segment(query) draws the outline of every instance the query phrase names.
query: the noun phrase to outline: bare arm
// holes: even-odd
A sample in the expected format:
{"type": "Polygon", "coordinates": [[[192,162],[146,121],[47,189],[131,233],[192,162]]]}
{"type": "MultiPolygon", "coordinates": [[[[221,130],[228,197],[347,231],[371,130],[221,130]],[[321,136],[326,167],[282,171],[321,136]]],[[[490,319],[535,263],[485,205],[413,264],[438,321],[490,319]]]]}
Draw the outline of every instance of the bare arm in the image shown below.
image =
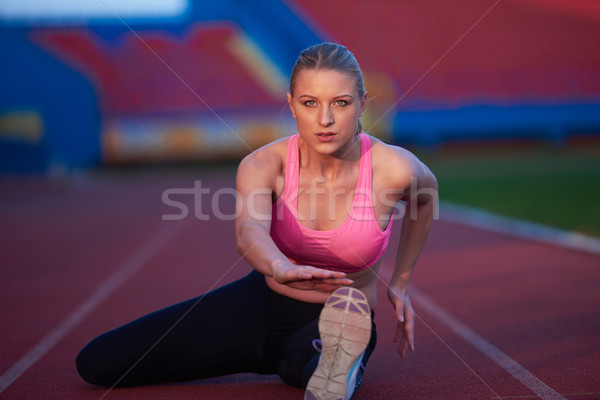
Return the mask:
{"type": "Polygon", "coordinates": [[[414,156],[409,155],[408,160],[412,171],[409,185],[405,193],[406,208],[394,271],[388,287],[388,297],[394,305],[398,326],[393,342],[399,342],[398,352],[403,356],[409,348],[414,351],[414,314],[408,292],[411,275],[415,265],[427,238],[437,208],[438,194],[438,188],[436,179],[429,169],[414,156]]]}
{"type": "Polygon", "coordinates": [[[236,182],[237,190],[236,212],[237,216],[235,223],[237,251],[247,260],[252,267],[267,276],[271,276],[278,282],[298,289],[326,291],[333,291],[342,284],[349,284],[353,282],[347,279],[344,273],[331,271],[313,267],[293,264],[278,248],[270,236],[272,205],[276,192],[276,186],[278,178],[281,174],[282,159],[275,152],[268,149],[262,149],[249,155],[239,165],[236,182]]]}
{"type": "Polygon", "coordinates": [[[401,235],[394,272],[389,286],[403,290],[407,289],[413,269],[424,245],[430,229],[437,206],[438,194],[438,188],[436,179],[429,169],[419,161],[415,166],[413,175],[406,200],[406,213],[403,222],[401,235]]]}

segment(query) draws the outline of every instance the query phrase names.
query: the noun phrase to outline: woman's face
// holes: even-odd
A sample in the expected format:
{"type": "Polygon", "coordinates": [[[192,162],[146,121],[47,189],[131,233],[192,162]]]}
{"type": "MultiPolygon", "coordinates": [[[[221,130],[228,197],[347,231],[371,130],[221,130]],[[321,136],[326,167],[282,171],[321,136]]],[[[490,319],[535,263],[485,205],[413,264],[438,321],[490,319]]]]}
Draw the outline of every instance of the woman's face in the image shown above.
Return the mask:
{"type": "Polygon", "coordinates": [[[293,98],[288,92],[288,101],[293,115],[296,121],[299,134],[310,146],[320,153],[333,155],[344,152],[347,147],[353,145],[358,125],[358,119],[362,114],[366,100],[366,94],[359,96],[354,77],[348,73],[323,69],[311,69],[300,71],[296,77],[293,98]]]}

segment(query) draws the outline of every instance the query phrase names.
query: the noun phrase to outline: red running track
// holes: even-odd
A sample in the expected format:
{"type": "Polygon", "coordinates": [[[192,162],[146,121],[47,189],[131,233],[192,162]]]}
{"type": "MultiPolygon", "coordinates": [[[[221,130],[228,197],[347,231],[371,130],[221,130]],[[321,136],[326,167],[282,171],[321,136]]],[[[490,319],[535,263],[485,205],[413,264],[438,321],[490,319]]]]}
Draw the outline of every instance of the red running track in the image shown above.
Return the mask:
{"type": "MultiPolygon", "coordinates": [[[[121,174],[106,173],[65,181],[0,179],[0,299],[3,309],[0,325],[0,399],[301,399],[304,391],[286,386],[277,377],[243,374],[201,381],[112,390],[89,386],[78,377],[73,361],[80,348],[98,334],[148,312],[197,295],[246,274],[250,268],[234,251],[233,223],[212,217],[208,222],[195,217],[192,195],[171,196],[189,205],[189,216],[181,221],[163,221],[161,216],[180,212],[162,202],[163,191],[172,188],[193,188],[195,179],[214,193],[219,188],[233,188],[234,171],[230,168],[189,171],[152,171],[121,174]]],[[[383,281],[376,317],[380,339],[357,399],[527,399],[531,398],[587,400],[600,398],[600,256],[477,229],[446,221],[437,221],[413,277],[413,302],[419,317],[416,328],[416,351],[401,359],[391,341],[395,328],[383,281]]],[[[233,214],[233,195],[225,190],[219,197],[219,212],[226,216],[233,214]]],[[[388,275],[393,255],[391,248],[385,256],[382,279],[388,275]]],[[[208,213],[212,207],[209,194],[195,210],[208,213]]],[[[393,240],[397,240],[400,224],[396,224],[393,240]]]]}

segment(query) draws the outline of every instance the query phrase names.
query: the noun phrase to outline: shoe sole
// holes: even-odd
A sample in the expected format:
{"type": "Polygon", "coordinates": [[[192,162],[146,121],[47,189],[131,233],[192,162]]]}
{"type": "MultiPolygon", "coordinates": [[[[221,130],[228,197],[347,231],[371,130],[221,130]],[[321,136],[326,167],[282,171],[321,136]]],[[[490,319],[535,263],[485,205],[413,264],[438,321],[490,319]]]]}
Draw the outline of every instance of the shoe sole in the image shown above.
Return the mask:
{"type": "Polygon", "coordinates": [[[335,291],[329,298],[320,314],[319,323],[320,338],[322,343],[322,351],[319,364],[309,381],[305,394],[305,400],[346,400],[348,377],[351,369],[362,356],[370,340],[372,324],[370,307],[365,295],[359,289],[344,287],[335,291]]]}

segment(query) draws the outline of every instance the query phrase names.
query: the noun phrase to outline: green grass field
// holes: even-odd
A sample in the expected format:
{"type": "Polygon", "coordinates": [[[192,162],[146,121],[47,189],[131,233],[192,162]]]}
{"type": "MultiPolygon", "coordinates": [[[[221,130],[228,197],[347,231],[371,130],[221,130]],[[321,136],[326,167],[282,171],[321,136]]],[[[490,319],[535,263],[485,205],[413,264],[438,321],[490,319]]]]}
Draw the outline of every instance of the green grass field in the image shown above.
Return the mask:
{"type": "Polygon", "coordinates": [[[438,180],[441,200],[484,209],[499,214],[600,237],[600,147],[596,142],[582,145],[570,146],[560,149],[537,146],[506,146],[453,149],[443,149],[433,154],[420,154],[422,160],[431,168],[438,180]]]}

